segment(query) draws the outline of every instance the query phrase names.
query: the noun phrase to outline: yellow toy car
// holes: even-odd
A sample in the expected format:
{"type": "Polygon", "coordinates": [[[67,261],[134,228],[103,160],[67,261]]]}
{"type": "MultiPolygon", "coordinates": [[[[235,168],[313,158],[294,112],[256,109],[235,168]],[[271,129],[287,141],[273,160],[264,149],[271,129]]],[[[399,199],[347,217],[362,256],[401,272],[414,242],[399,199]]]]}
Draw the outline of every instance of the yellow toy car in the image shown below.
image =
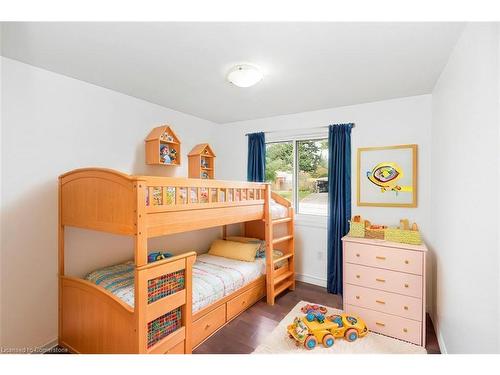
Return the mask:
{"type": "Polygon", "coordinates": [[[312,321],[308,321],[306,317],[296,317],[293,323],[287,327],[289,337],[295,340],[296,345],[304,345],[305,349],[312,350],[317,346],[318,342],[322,343],[324,347],[332,347],[336,338],[344,338],[351,343],[360,337],[364,337],[368,333],[368,329],[365,323],[362,319],[346,314],[340,315],[333,315],[326,317],[323,323],[316,320],[312,321]]]}

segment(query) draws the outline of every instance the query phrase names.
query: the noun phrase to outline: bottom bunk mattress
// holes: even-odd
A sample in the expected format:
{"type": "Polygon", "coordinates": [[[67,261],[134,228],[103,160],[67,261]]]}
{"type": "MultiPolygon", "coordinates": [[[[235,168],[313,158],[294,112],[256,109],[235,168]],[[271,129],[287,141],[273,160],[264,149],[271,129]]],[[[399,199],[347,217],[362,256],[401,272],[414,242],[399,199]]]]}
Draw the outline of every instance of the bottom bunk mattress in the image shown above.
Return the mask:
{"type": "MultiPolygon", "coordinates": [[[[192,311],[196,312],[239,289],[265,273],[265,260],[257,259],[253,262],[240,261],[206,254],[198,255],[193,267],[193,296],[192,311]]],[[[116,296],[132,307],[134,306],[134,261],[123,263],[103,268],[89,273],[84,279],[102,287],[116,296]]]]}

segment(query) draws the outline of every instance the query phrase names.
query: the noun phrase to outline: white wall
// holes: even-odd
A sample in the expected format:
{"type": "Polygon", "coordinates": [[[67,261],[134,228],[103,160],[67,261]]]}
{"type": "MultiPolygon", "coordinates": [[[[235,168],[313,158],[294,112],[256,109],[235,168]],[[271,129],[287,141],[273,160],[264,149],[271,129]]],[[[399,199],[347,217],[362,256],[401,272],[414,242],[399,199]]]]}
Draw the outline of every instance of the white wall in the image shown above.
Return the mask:
{"type": "MultiPolygon", "coordinates": [[[[430,230],[430,151],[431,95],[418,96],[384,101],[295,114],[226,124],[218,126],[215,146],[218,153],[218,177],[228,179],[246,179],[247,139],[244,133],[259,131],[279,131],[278,135],[289,133],[294,129],[316,128],[322,126],[338,123],[355,122],[355,127],[352,132],[352,214],[360,214],[376,223],[399,224],[399,219],[405,217],[418,223],[426,239],[430,230]],[[414,209],[361,207],[356,207],[356,149],[360,147],[405,144],[418,143],[419,152],[418,207],[414,209]]],[[[296,236],[296,247],[297,253],[296,266],[299,277],[306,281],[326,286],[326,218],[319,221],[303,217],[297,219],[296,236]]],[[[429,298],[432,288],[432,278],[429,278],[429,298]]],[[[429,263],[433,264],[431,255],[429,263]]]]}
{"type": "Polygon", "coordinates": [[[499,165],[499,70],[499,41],[497,24],[468,24],[457,44],[433,92],[432,105],[432,213],[430,243],[436,254],[436,295],[434,319],[442,349],[450,353],[472,353],[499,352],[499,240],[499,181],[498,177],[499,165]]]}
{"type": "MultiPolygon", "coordinates": [[[[196,143],[211,141],[213,126],[211,122],[190,116],[137,99],[2,57],[2,177],[2,232],[1,294],[2,298],[1,311],[2,345],[6,347],[41,346],[57,337],[57,176],[70,169],[87,166],[102,166],[130,173],[187,176],[187,154],[196,143]],[[182,167],[146,167],[144,160],[144,139],[152,128],[163,123],[171,123],[182,141],[182,167]]],[[[116,236],[72,229],[67,231],[68,272],[72,274],[83,274],[94,267],[133,257],[131,240],[116,236]]],[[[220,234],[219,228],[201,232],[194,244],[187,234],[151,241],[151,248],[165,248],[177,251],[192,249],[205,250],[211,240],[220,234]]]]}

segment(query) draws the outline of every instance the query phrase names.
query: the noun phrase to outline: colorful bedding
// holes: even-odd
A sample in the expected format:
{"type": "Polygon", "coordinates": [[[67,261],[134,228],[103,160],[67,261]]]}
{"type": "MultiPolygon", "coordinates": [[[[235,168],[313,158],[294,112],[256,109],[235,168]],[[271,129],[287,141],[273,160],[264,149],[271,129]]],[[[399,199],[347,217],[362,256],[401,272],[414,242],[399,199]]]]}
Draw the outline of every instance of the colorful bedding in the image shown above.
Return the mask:
{"type": "MultiPolygon", "coordinates": [[[[196,261],[193,266],[193,306],[192,311],[195,312],[225,296],[230,294],[245,285],[258,278],[260,275],[265,274],[265,261],[246,262],[204,254],[198,256],[196,261]]],[[[134,263],[131,261],[125,263],[103,268],[92,272],[87,275],[85,279],[97,285],[101,286],[131,306],[134,307],[134,263]]]]}

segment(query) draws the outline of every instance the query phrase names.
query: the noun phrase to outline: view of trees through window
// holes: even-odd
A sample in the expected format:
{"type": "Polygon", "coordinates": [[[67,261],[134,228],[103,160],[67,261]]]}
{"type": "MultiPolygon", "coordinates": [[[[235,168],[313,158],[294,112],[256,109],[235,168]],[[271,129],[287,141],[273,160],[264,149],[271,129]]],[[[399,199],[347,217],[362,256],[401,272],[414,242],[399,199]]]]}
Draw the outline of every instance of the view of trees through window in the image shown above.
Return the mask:
{"type": "Polygon", "coordinates": [[[270,143],[266,145],[266,180],[272,184],[272,190],[293,202],[295,193],[295,181],[298,181],[297,186],[297,212],[303,214],[309,214],[326,215],[327,211],[328,183],[328,143],[327,139],[321,139],[317,140],[306,140],[296,141],[297,163],[296,174],[294,177],[294,141],[284,142],[270,143]]]}

